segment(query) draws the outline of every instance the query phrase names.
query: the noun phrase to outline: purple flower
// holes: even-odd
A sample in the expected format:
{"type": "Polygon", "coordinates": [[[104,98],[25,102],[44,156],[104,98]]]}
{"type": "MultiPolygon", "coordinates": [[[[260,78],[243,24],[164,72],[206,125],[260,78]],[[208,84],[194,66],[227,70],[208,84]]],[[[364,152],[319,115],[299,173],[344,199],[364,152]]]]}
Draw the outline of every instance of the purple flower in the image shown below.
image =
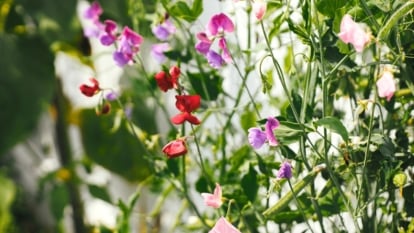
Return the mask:
{"type": "Polygon", "coordinates": [[[266,141],[267,140],[266,133],[265,133],[259,128],[251,128],[247,131],[249,132],[248,137],[249,142],[255,149],[259,149],[266,141]]]}
{"type": "Polygon", "coordinates": [[[152,56],[160,63],[162,63],[165,61],[166,57],[163,53],[169,50],[170,50],[170,45],[167,43],[161,43],[157,44],[153,44],[151,47],[151,52],[152,56]]]}
{"type": "Polygon", "coordinates": [[[207,33],[212,36],[216,36],[216,35],[220,34],[220,35],[226,32],[230,33],[234,31],[234,25],[230,18],[226,15],[222,13],[215,15],[209,20],[207,27],[207,33]]]}
{"type": "Polygon", "coordinates": [[[200,41],[197,43],[195,47],[198,52],[205,55],[210,51],[210,49],[212,42],[208,37],[206,33],[205,32],[201,32],[197,34],[197,37],[200,41]]]}
{"type": "Polygon", "coordinates": [[[211,50],[207,52],[206,57],[208,61],[209,64],[214,68],[220,68],[225,62],[221,55],[212,50],[211,50]]]}
{"type": "Polygon", "coordinates": [[[127,64],[130,64],[133,59],[134,55],[136,55],[139,51],[139,47],[143,41],[143,38],[137,33],[132,30],[128,27],[124,27],[124,28],[119,38],[119,45],[118,50],[114,52],[113,57],[117,65],[121,66],[121,67],[127,64]]]}
{"type": "Polygon", "coordinates": [[[113,101],[117,99],[118,98],[118,94],[116,92],[112,91],[105,95],[106,100],[111,101],[113,101]]]}
{"type": "Polygon", "coordinates": [[[100,41],[102,44],[107,46],[113,44],[117,38],[116,36],[117,26],[116,22],[115,22],[111,20],[105,20],[104,25],[104,34],[100,37],[100,41]]]}
{"type": "Polygon", "coordinates": [[[162,41],[163,41],[167,40],[170,35],[176,32],[176,28],[173,24],[169,19],[165,19],[164,22],[158,25],[152,29],[152,31],[156,38],[157,38],[162,41]]]}
{"type": "Polygon", "coordinates": [[[219,46],[222,50],[222,56],[223,60],[227,62],[228,63],[232,61],[232,59],[229,51],[227,47],[227,43],[225,39],[226,38],[220,38],[219,41],[218,46],[219,44],[219,46]]]}
{"type": "Polygon", "coordinates": [[[273,130],[277,128],[280,124],[278,120],[276,118],[270,117],[269,117],[265,125],[265,131],[263,131],[259,128],[258,127],[250,128],[248,131],[248,139],[253,148],[258,149],[263,146],[263,145],[267,140],[269,144],[271,146],[277,146],[278,142],[273,132],[273,130]]]}
{"type": "Polygon", "coordinates": [[[283,162],[280,167],[277,173],[277,178],[280,179],[287,178],[285,179],[290,179],[292,176],[292,168],[290,163],[288,162],[283,162]]]}

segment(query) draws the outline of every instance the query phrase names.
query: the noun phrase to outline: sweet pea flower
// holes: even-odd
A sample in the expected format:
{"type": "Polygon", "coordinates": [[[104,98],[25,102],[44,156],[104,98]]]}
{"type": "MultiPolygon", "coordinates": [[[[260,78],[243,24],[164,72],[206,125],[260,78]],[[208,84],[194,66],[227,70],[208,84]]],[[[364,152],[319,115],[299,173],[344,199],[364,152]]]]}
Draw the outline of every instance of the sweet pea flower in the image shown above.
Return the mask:
{"type": "Polygon", "coordinates": [[[277,179],[285,179],[283,178],[290,179],[292,176],[292,167],[290,163],[285,161],[285,162],[282,163],[277,173],[277,179]]]}
{"type": "Polygon", "coordinates": [[[197,51],[205,56],[212,67],[218,69],[227,62],[228,63],[232,61],[230,53],[227,46],[227,43],[224,37],[226,33],[230,33],[234,31],[234,25],[230,18],[226,15],[222,13],[213,16],[209,21],[206,28],[205,32],[201,32],[197,34],[197,38],[199,41],[195,46],[197,51]],[[221,50],[221,54],[211,49],[212,45],[217,38],[218,40],[218,46],[221,50]]]}
{"type": "Polygon", "coordinates": [[[133,56],[137,54],[141,45],[143,41],[143,37],[129,28],[129,27],[125,26],[119,38],[119,43],[117,51],[114,52],[113,57],[118,66],[123,66],[132,63],[133,59],[133,56]]]}
{"type": "Polygon", "coordinates": [[[100,41],[102,45],[108,46],[112,44],[116,41],[117,37],[116,33],[117,29],[117,23],[111,20],[105,20],[104,23],[104,31],[100,38],[100,41]]]}
{"type": "Polygon", "coordinates": [[[157,62],[162,63],[166,60],[166,56],[163,54],[171,49],[169,44],[167,43],[157,43],[159,44],[155,44],[151,45],[151,53],[154,58],[157,62]]]}
{"type": "Polygon", "coordinates": [[[276,118],[272,117],[268,117],[265,126],[265,131],[262,131],[260,128],[256,127],[250,128],[248,131],[248,139],[253,148],[258,149],[263,146],[263,145],[267,140],[269,144],[271,146],[277,146],[278,142],[273,132],[280,124],[278,120],[276,118]]]}
{"type": "Polygon", "coordinates": [[[262,0],[255,0],[252,4],[252,9],[255,15],[255,16],[258,20],[262,20],[265,13],[267,9],[267,3],[262,0]]]}
{"type": "Polygon", "coordinates": [[[163,91],[165,92],[169,90],[174,88],[177,89],[178,87],[178,80],[180,73],[180,69],[176,66],[172,66],[168,74],[164,71],[162,71],[158,72],[155,76],[155,79],[159,88],[163,91]]]}
{"type": "Polygon", "coordinates": [[[83,94],[88,97],[91,97],[98,93],[100,91],[99,82],[94,78],[90,78],[89,80],[93,85],[91,86],[86,84],[82,84],[79,88],[82,93],[83,94]]]}
{"type": "Polygon", "coordinates": [[[187,149],[186,145],[185,140],[181,138],[182,139],[177,139],[172,141],[165,145],[162,149],[162,151],[169,159],[177,157],[183,155],[187,153],[187,149]]]}
{"type": "Polygon", "coordinates": [[[213,194],[207,193],[201,193],[202,196],[206,205],[215,208],[219,208],[222,204],[222,191],[221,187],[217,182],[213,194]]]}
{"type": "Polygon", "coordinates": [[[152,31],[156,38],[162,41],[163,41],[167,40],[170,35],[175,33],[176,32],[176,28],[172,22],[168,18],[163,21],[163,22],[152,29],[152,31]]]}
{"type": "Polygon", "coordinates": [[[95,1],[85,10],[85,11],[83,15],[84,17],[85,18],[94,21],[98,21],[100,16],[103,12],[103,10],[99,2],[95,1]]]}
{"type": "Polygon", "coordinates": [[[198,108],[199,108],[201,101],[201,97],[198,95],[177,95],[176,98],[176,106],[179,111],[181,111],[182,112],[176,115],[171,119],[172,123],[177,124],[182,124],[186,121],[190,122],[189,123],[197,125],[201,123],[198,118],[191,114],[191,112],[192,112],[198,108]]]}
{"type": "Polygon", "coordinates": [[[382,98],[386,98],[387,101],[390,101],[393,96],[395,91],[396,91],[396,85],[394,81],[393,74],[393,73],[387,70],[385,70],[382,74],[380,78],[378,79],[376,83],[378,90],[378,96],[382,98]]]}
{"type": "Polygon", "coordinates": [[[214,227],[208,232],[210,233],[242,233],[222,216],[216,223],[214,227]]]}
{"type": "Polygon", "coordinates": [[[357,23],[353,21],[351,16],[347,14],[341,19],[340,30],[338,37],[345,43],[351,43],[354,47],[357,52],[362,52],[365,46],[369,43],[370,39],[370,34],[365,31],[360,24],[357,23]]]}
{"type": "Polygon", "coordinates": [[[224,13],[220,13],[213,16],[209,21],[207,25],[207,29],[206,31],[208,35],[215,36],[224,34],[224,32],[230,33],[234,31],[234,25],[230,18],[226,15],[224,13]]]}

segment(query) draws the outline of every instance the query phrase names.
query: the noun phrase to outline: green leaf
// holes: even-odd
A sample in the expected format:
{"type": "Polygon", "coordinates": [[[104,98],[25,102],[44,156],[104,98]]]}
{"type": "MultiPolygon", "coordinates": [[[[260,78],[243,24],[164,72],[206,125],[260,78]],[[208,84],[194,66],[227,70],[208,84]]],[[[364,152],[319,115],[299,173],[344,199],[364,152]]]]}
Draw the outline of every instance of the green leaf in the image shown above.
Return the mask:
{"type": "Polygon", "coordinates": [[[319,12],[327,16],[332,18],[334,17],[336,12],[342,7],[345,6],[348,1],[349,0],[321,0],[317,2],[317,8],[319,12]]]}
{"type": "Polygon", "coordinates": [[[250,164],[248,173],[244,176],[243,177],[241,181],[241,185],[245,194],[246,194],[247,198],[253,203],[257,195],[258,188],[259,188],[257,180],[257,173],[255,169],[250,164]]]}
{"type": "Polygon", "coordinates": [[[181,1],[178,2],[170,8],[169,13],[174,16],[180,18],[181,18],[189,22],[192,22],[196,20],[198,16],[196,16],[194,15],[192,10],[185,2],[181,1]]]}
{"type": "Polygon", "coordinates": [[[50,193],[50,206],[52,213],[56,220],[60,221],[63,217],[63,211],[66,206],[69,202],[68,190],[64,184],[58,184],[53,187],[53,188],[50,193]]]}
{"type": "Polygon", "coordinates": [[[334,117],[326,117],[324,118],[319,120],[315,122],[317,124],[315,125],[321,126],[334,132],[340,135],[345,142],[346,143],[347,143],[349,139],[348,132],[340,120],[334,117]]]}
{"type": "Polygon", "coordinates": [[[138,181],[146,179],[151,171],[150,161],[142,142],[139,142],[137,138],[129,131],[129,127],[126,122],[115,132],[110,131],[113,125],[113,115],[103,116],[97,116],[94,110],[85,110],[80,113],[81,122],[80,127],[82,135],[83,144],[85,148],[86,155],[92,160],[111,171],[116,173],[131,181],[138,181]]]}
{"type": "Polygon", "coordinates": [[[200,95],[203,100],[207,100],[209,101],[216,100],[218,96],[222,91],[222,78],[214,72],[206,73],[193,73],[187,72],[188,77],[191,84],[194,89],[194,91],[200,95]]]}
{"type": "Polygon", "coordinates": [[[88,185],[89,191],[92,196],[100,199],[109,203],[112,203],[111,198],[106,188],[104,187],[93,185],[88,185]]]}
{"type": "Polygon", "coordinates": [[[194,0],[192,8],[192,12],[194,17],[198,18],[201,14],[203,11],[203,1],[201,0],[194,0]]]}
{"type": "Polygon", "coordinates": [[[30,37],[26,37],[22,36],[18,37],[5,34],[0,34],[0,109],[2,109],[0,116],[1,128],[3,133],[0,134],[0,155],[16,143],[24,138],[36,127],[39,114],[43,111],[51,98],[54,89],[55,77],[53,64],[54,60],[53,56],[50,52],[48,47],[43,40],[36,36],[30,37]]]}
{"type": "Polygon", "coordinates": [[[0,174],[0,188],[1,186],[0,193],[0,232],[8,232],[9,227],[12,221],[11,208],[12,205],[16,195],[16,187],[12,180],[6,177],[2,174],[0,174]]]}

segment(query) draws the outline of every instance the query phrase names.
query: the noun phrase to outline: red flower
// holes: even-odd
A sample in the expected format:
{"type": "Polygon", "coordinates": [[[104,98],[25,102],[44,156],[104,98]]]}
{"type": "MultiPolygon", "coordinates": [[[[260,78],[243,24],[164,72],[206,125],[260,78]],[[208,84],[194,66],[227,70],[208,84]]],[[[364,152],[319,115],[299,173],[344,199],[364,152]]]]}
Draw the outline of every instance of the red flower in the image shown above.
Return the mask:
{"type": "Polygon", "coordinates": [[[162,150],[164,154],[166,154],[168,158],[174,158],[183,155],[187,153],[187,148],[184,139],[177,139],[175,140],[170,142],[164,146],[162,150]]]}
{"type": "Polygon", "coordinates": [[[177,124],[181,124],[187,121],[193,124],[197,125],[201,123],[198,118],[191,114],[191,112],[197,109],[200,105],[200,96],[198,95],[180,95],[182,96],[177,95],[176,98],[176,108],[182,112],[171,119],[172,123],[177,124]]]}
{"type": "Polygon", "coordinates": [[[178,87],[178,80],[180,73],[180,69],[176,66],[172,66],[169,71],[169,74],[163,71],[161,71],[155,75],[155,79],[160,89],[165,92],[173,88],[177,89],[178,87]]]}
{"type": "Polygon", "coordinates": [[[89,79],[93,84],[93,86],[90,86],[86,84],[83,84],[79,87],[81,92],[86,96],[91,97],[98,93],[100,90],[99,83],[95,78],[91,78],[89,79]]]}

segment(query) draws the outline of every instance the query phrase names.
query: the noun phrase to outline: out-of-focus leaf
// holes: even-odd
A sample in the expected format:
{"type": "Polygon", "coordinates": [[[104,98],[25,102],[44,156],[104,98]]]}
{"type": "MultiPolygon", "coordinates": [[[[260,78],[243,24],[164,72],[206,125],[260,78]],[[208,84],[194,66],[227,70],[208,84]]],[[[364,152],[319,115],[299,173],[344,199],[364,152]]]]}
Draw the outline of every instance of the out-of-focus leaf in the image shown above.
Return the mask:
{"type": "Polygon", "coordinates": [[[106,188],[104,187],[99,186],[95,185],[88,185],[88,187],[89,191],[92,196],[100,199],[109,203],[112,203],[111,198],[106,188]]]}
{"type": "Polygon", "coordinates": [[[0,108],[2,112],[0,115],[1,128],[0,141],[0,155],[32,131],[36,125],[39,114],[45,109],[45,105],[51,98],[54,87],[55,78],[53,64],[53,57],[45,43],[38,37],[19,37],[3,34],[0,37],[0,108]]]}
{"type": "Polygon", "coordinates": [[[222,78],[215,73],[214,72],[201,74],[202,73],[192,73],[188,72],[187,74],[189,78],[189,80],[194,89],[196,93],[200,95],[202,99],[207,100],[216,100],[218,96],[222,91],[222,78]]]}
{"type": "Polygon", "coordinates": [[[68,190],[64,184],[56,184],[53,188],[50,193],[50,206],[52,213],[56,220],[61,220],[63,216],[63,211],[65,207],[69,202],[68,190]]]}
{"type": "Polygon", "coordinates": [[[139,181],[145,179],[150,173],[150,162],[144,157],[149,156],[142,144],[129,130],[127,125],[123,124],[116,132],[110,132],[113,122],[111,115],[98,117],[93,110],[85,110],[80,114],[81,118],[81,122],[80,126],[82,134],[82,138],[87,156],[97,163],[110,170],[122,176],[131,181],[139,181]]]}
{"type": "Polygon", "coordinates": [[[334,117],[325,117],[315,122],[317,126],[322,126],[327,129],[331,130],[336,133],[340,135],[345,142],[347,143],[349,139],[348,132],[345,127],[340,120],[334,117]]]}
{"type": "Polygon", "coordinates": [[[255,125],[257,120],[255,112],[247,110],[243,112],[241,116],[240,122],[243,129],[244,130],[247,132],[247,130],[251,127],[255,125]]]}
{"type": "Polygon", "coordinates": [[[245,194],[246,194],[247,198],[252,202],[256,199],[258,188],[259,188],[257,180],[257,173],[255,169],[250,165],[248,173],[245,175],[243,177],[241,181],[241,185],[245,194]]]}
{"type": "Polygon", "coordinates": [[[318,11],[323,14],[329,17],[333,18],[335,14],[341,7],[345,6],[348,1],[346,0],[320,0],[322,1],[318,1],[317,6],[318,11]]]}
{"type": "Polygon", "coordinates": [[[16,187],[12,180],[11,180],[7,178],[2,174],[0,174],[0,228],[0,232],[7,232],[8,227],[11,222],[12,218],[10,210],[10,208],[14,200],[16,193],[16,187]]]}

